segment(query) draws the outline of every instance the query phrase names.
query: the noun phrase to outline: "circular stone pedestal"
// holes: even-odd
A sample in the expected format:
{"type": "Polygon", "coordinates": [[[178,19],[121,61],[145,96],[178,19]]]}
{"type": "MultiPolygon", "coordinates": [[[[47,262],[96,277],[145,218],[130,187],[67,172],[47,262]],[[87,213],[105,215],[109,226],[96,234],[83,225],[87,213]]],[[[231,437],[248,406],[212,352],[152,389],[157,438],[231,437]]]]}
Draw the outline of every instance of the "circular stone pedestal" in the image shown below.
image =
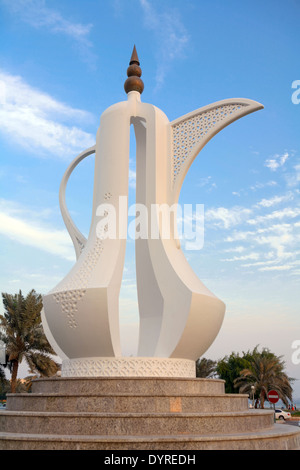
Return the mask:
{"type": "Polygon", "coordinates": [[[51,377],[33,380],[31,393],[7,394],[7,408],[0,411],[0,450],[86,450],[129,451],[142,450],[151,453],[156,450],[161,451],[222,450],[300,450],[300,431],[297,427],[284,424],[274,424],[274,410],[248,409],[248,394],[225,394],[224,381],[220,379],[147,377],[51,377]]]}
{"type": "Polygon", "coordinates": [[[61,377],[66,377],[168,377],[191,378],[196,378],[196,373],[195,362],[191,360],[183,359],[136,357],[97,357],[93,358],[81,358],[65,360],[62,363],[61,377]]]}

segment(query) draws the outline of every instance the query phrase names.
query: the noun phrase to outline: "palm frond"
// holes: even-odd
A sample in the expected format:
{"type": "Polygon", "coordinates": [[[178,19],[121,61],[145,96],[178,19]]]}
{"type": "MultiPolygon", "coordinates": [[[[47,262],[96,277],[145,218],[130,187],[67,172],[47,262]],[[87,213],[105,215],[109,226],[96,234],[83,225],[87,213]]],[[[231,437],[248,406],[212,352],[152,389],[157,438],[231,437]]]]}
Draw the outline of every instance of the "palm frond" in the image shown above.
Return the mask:
{"type": "Polygon", "coordinates": [[[16,294],[2,293],[3,304],[5,310],[4,315],[0,315],[0,324],[1,334],[0,338],[5,342],[9,361],[15,364],[20,364],[24,358],[32,371],[37,372],[43,375],[51,375],[57,371],[57,363],[49,356],[55,354],[44,333],[41,320],[42,300],[42,296],[32,290],[24,297],[21,290],[16,294]]]}

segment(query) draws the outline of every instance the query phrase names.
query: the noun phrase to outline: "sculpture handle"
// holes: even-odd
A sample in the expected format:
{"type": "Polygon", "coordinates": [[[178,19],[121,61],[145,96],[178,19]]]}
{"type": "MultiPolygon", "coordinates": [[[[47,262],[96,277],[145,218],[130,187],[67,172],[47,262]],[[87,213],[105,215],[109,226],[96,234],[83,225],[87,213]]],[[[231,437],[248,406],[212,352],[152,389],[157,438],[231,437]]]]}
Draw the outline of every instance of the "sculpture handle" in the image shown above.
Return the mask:
{"type": "Polygon", "coordinates": [[[77,259],[78,259],[87,241],[83,234],[79,230],[73,221],[67,208],[65,195],[67,183],[71,174],[75,168],[83,159],[92,154],[95,153],[96,146],[92,146],[78,155],[70,164],[64,174],[60,185],[59,196],[59,201],[61,213],[65,224],[73,243],[77,259]]]}

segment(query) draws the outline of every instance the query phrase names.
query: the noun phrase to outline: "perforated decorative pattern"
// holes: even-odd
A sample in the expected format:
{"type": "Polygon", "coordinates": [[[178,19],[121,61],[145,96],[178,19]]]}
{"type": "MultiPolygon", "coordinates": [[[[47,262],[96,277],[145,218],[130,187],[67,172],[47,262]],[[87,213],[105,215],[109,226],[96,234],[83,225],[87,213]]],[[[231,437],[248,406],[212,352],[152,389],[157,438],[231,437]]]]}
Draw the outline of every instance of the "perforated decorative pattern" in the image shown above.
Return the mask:
{"type": "Polygon", "coordinates": [[[173,182],[175,182],[177,177],[179,174],[183,165],[189,156],[193,147],[206,137],[213,132],[215,127],[221,122],[231,117],[243,107],[247,106],[248,104],[240,103],[217,106],[209,110],[200,112],[192,117],[172,126],[173,138],[173,182]]]}

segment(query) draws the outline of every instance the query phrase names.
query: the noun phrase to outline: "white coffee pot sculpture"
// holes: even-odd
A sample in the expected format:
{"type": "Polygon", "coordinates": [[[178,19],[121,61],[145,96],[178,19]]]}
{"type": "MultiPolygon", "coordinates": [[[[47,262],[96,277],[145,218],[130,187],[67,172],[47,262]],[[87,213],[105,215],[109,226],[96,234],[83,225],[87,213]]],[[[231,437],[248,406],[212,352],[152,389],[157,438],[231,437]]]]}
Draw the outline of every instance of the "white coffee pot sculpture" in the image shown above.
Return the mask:
{"type": "Polygon", "coordinates": [[[119,296],[124,266],[127,228],[127,206],[122,203],[128,198],[130,124],[134,125],[136,139],[136,204],[145,207],[149,216],[148,225],[157,226],[158,237],[136,238],[136,272],[140,326],[137,358],[177,359],[193,363],[210,347],[218,333],[224,318],[225,306],[198,278],[189,265],[180,247],[175,222],[168,236],[163,236],[163,226],[169,214],[160,211],[161,205],[172,206],[177,203],[184,179],[193,161],[200,151],[215,134],[234,121],[264,107],[255,101],[240,98],[223,100],[198,109],[171,122],[161,110],[152,105],[140,102],[143,86],[138,57],[134,47],[124,87],[127,94],[127,101],[117,103],[105,110],[101,117],[95,145],[83,152],[72,161],[62,179],[59,198],[62,215],[76,250],[77,261],[65,278],[44,297],[43,325],[47,336],[54,349],[63,360],[63,375],[102,375],[104,360],[122,359],[119,325],[119,296]],[[65,203],[65,193],[67,182],[73,170],[81,160],[95,153],[95,163],[93,205],[91,226],[87,240],[76,227],[70,216],[65,203]]]}

